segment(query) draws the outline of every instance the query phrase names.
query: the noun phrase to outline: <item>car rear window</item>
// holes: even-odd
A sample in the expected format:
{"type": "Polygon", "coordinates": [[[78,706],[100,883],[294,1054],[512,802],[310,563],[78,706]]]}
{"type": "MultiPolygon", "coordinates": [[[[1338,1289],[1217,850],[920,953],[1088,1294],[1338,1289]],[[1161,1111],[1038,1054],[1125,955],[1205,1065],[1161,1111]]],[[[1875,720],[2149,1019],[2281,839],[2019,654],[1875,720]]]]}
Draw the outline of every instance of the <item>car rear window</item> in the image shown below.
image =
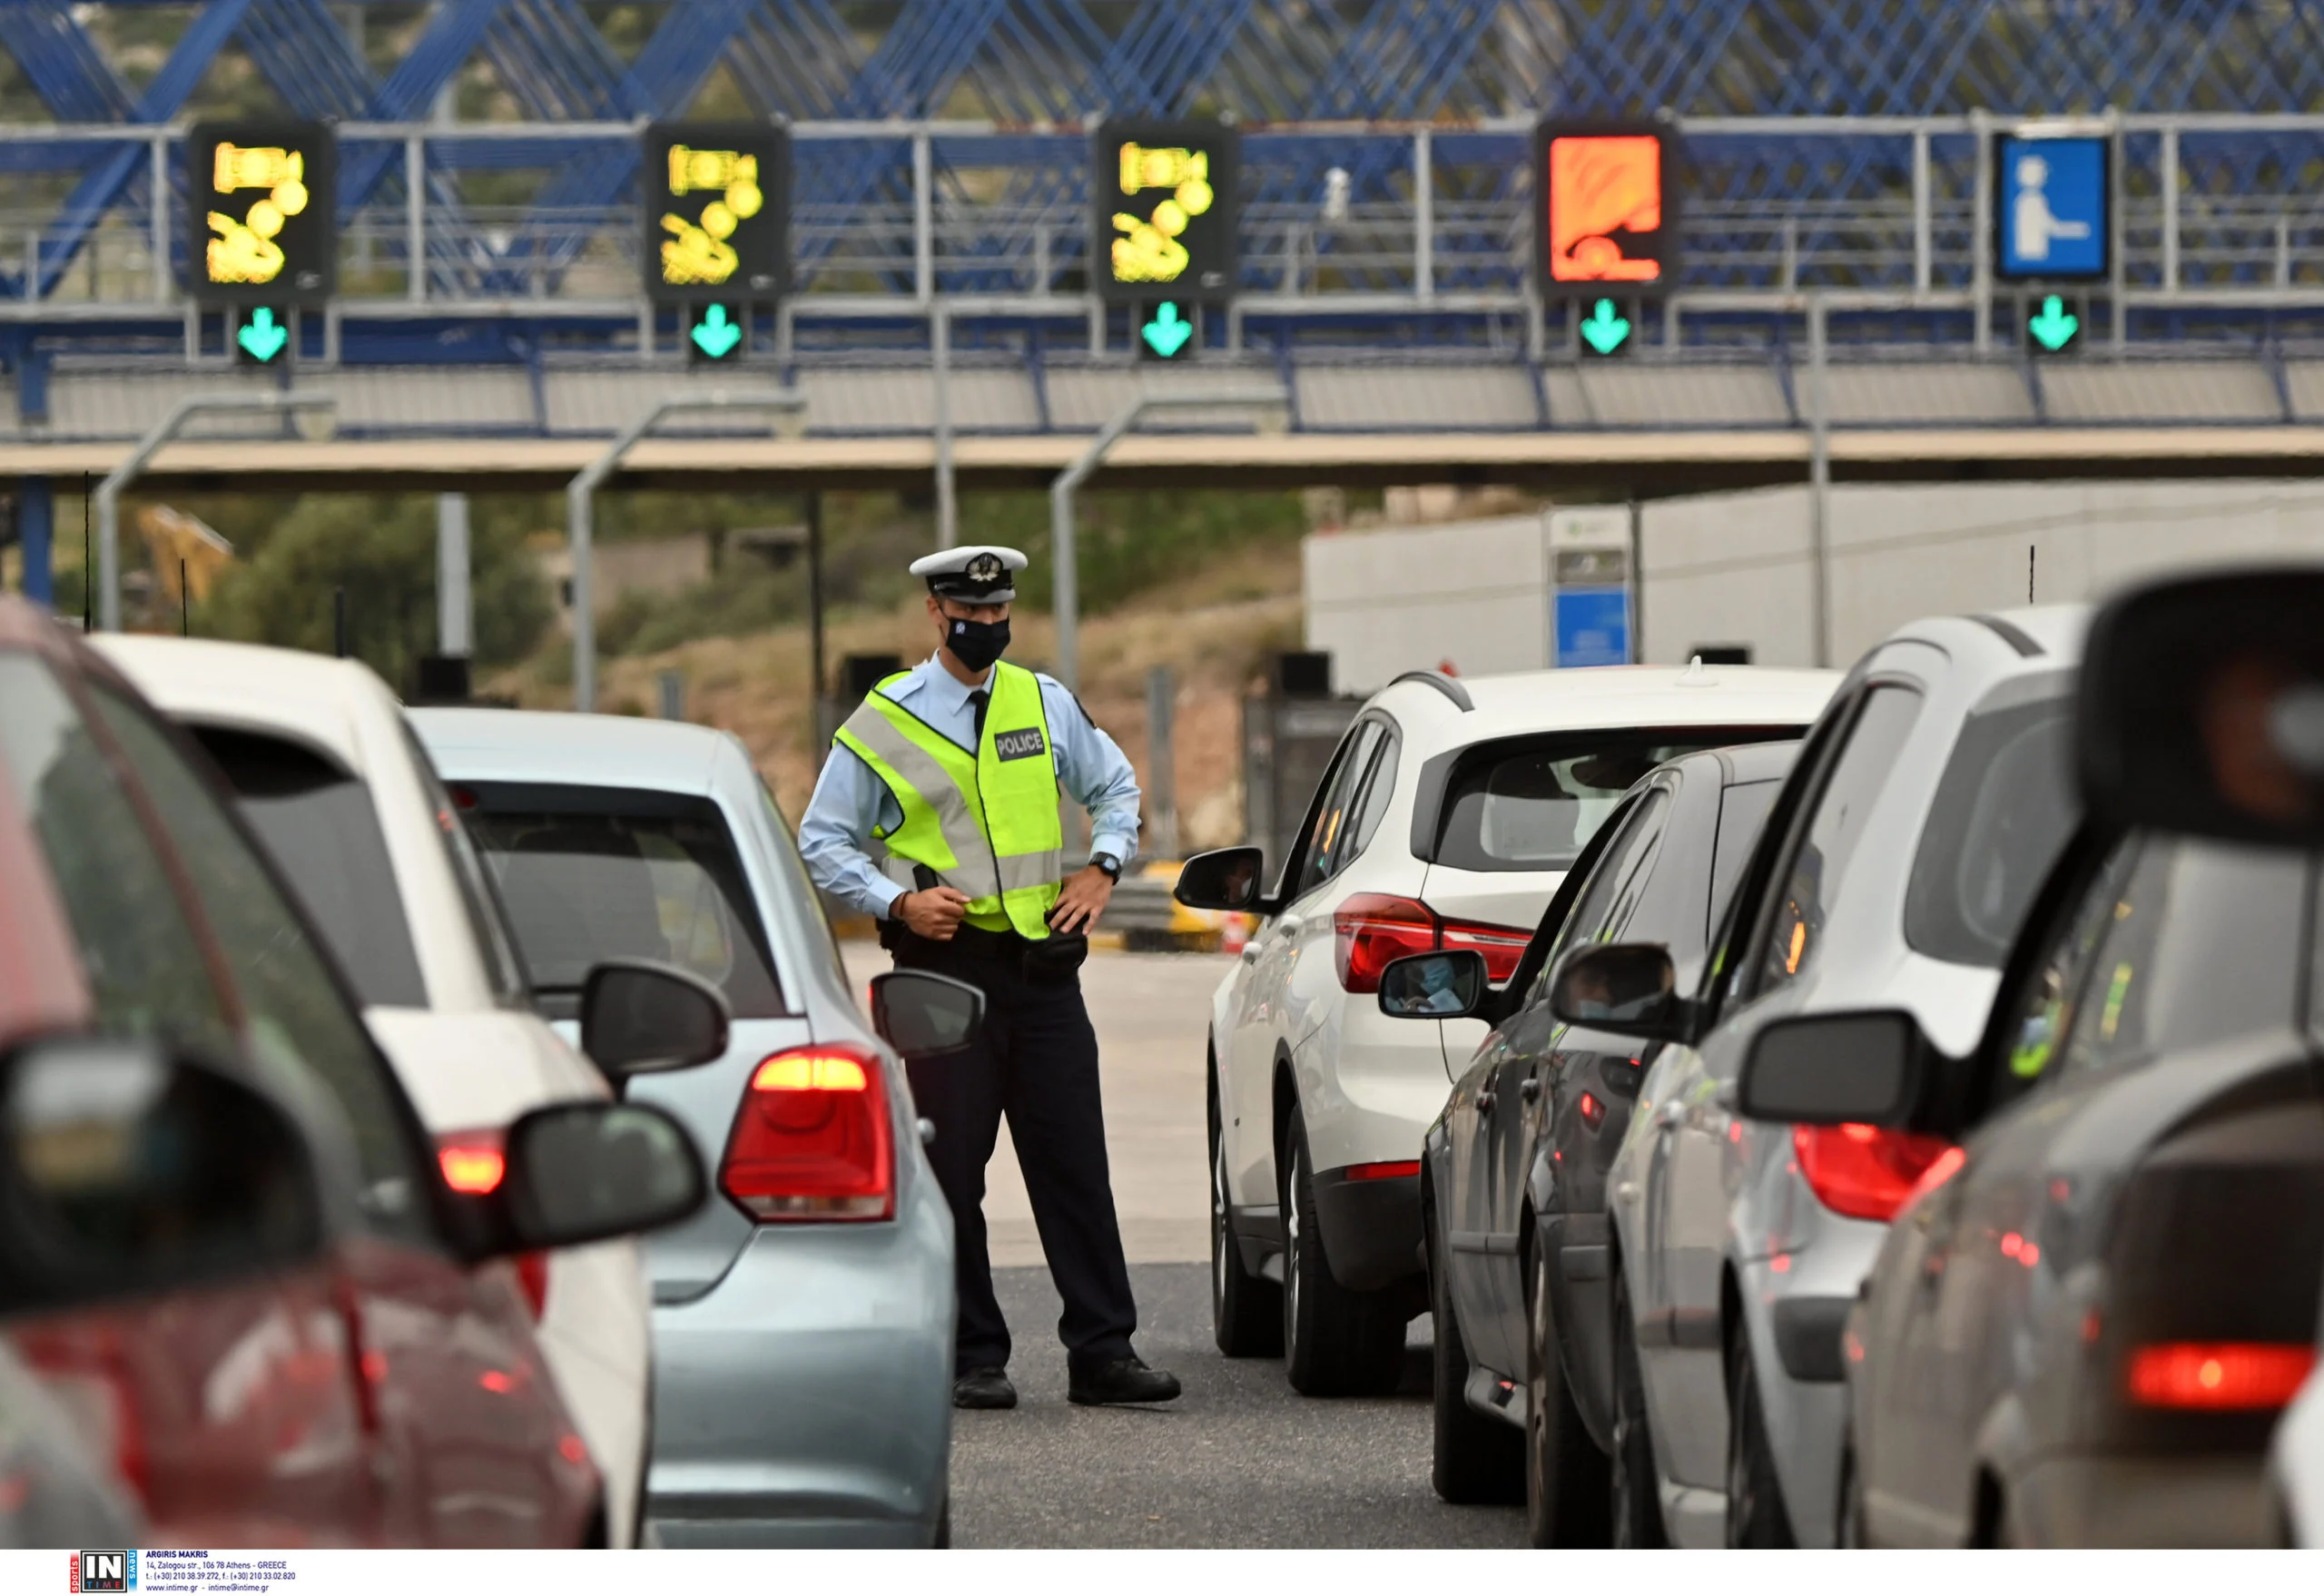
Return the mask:
{"type": "Polygon", "coordinates": [[[192,734],[227,779],[244,817],[271,853],[366,1005],[426,1007],[427,992],[384,837],[367,786],[318,754],[284,739],[225,728],[197,727],[192,734]]]}
{"type": "Polygon", "coordinates": [[[487,862],[543,1011],[565,1019],[576,1011],[580,988],[591,967],[608,958],[643,959],[677,965],[720,986],[737,1017],[771,1017],[788,1013],[751,892],[724,814],[708,798],[652,791],[566,784],[465,782],[452,786],[487,862]]]}
{"type": "Polygon", "coordinates": [[[1908,945],[1931,958],[1988,968],[2001,967],[2037,889],[2050,871],[2077,814],[2068,768],[2071,701],[2063,680],[2050,695],[1973,714],[1964,724],[1937,789],[1912,868],[1903,925],[1908,945]]]}
{"type": "Polygon", "coordinates": [[[1448,777],[1433,860],[1442,866],[1477,872],[1560,871],[1569,869],[1630,786],[1662,762],[1705,749],[1798,736],[1799,727],[1689,727],[1672,729],[1603,730],[1547,734],[1485,743],[1464,752],[1448,777]]]}

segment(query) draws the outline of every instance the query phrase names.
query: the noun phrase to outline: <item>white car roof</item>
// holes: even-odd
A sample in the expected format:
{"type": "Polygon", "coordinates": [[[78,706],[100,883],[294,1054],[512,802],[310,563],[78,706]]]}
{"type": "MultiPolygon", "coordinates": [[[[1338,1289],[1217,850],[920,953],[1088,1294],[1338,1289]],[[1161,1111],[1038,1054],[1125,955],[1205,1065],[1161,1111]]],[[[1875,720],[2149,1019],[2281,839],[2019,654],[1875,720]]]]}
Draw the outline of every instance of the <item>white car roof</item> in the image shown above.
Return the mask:
{"type": "Polygon", "coordinates": [[[1374,695],[1404,724],[1426,726],[1445,746],[1541,731],[1697,725],[1807,725],[1814,721],[1844,676],[1837,671],[1690,665],[1685,667],[1646,665],[1578,667],[1447,679],[1473,706],[1463,712],[1443,687],[1427,680],[1404,679],[1374,695]]]}
{"type": "Polygon", "coordinates": [[[261,734],[303,744],[350,773],[371,796],[432,1010],[467,1012],[493,1009],[497,1001],[438,827],[445,821],[433,811],[413,758],[399,701],[379,676],[359,661],[255,645],[161,636],[103,634],[90,639],[164,714],[181,722],[261,734]]]}
{"type": "Polygon", "coordinates": [[[397,700],[376,675],[359,661],[251,644],[99,632],[88,640],[118,666],[158,708],[172,717],[289,737],[307,744],[359,779],[367,779],[366,753],[358,727],[367,717],[394,714],[397,700]]]}
{"type": "Polygon", "coordinates": [[[409,718],[446,774],[468,780],[564,783],[707,794],[723,750],[743,751],[730,734],[688,723],[607,714],[491,709],[430,708],[410,711],[409,718]]]}

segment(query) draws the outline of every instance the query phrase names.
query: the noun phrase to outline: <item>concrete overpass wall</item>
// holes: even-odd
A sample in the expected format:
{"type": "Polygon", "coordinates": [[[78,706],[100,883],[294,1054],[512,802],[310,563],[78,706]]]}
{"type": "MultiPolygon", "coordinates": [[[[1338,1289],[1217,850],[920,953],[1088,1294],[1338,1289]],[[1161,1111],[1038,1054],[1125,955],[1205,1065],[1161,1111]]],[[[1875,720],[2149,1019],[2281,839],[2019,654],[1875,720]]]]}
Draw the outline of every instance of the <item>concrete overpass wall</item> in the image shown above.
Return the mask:
{"type": "MultiPolygon", "coordinates": [[[[1829,498],[1833,663],[1845,666],[1899,624],[1927,613],[1990,610],[2025,603],[2029,547],[2034,549],[2037,599],[2055,603],[2094,597],[2132,577],[2164,567],[2240,559],[2324,557],[2324,481],[2209,480],[1837,486],[1829,498]]],[[[1807,489],[1778,488],[1653,501],[1644,507],[1640,534],[1642,657],[1652,663],[1680,663],[1701,643],[1748,643],[1756,664],[1798,665],[1813,664],[1811,534],[1807,489]]]]}

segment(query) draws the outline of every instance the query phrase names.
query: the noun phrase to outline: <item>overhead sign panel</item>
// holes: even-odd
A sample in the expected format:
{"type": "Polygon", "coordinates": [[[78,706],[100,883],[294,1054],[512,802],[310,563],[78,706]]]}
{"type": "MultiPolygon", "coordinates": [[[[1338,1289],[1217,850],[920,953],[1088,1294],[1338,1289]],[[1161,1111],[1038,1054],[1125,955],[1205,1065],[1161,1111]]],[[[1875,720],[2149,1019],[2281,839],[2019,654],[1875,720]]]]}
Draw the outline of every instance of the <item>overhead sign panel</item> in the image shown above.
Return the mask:
{"type": "Polygon", "coordinates": [[[2093,281],[2111,274],[2111,143],[2105,136],[2031,137],[2021,133],[1999,134],[1994,141],[1995,274],[2009,281],[2093,281]]]}
{"type": "Polygon", "coordinates": [[[336,209],[337,144],[330,126],[321,123],[271,121],[203,123],[192,128],[186,143],[188,183],[192,203],[203,216],[206,236],[201,248],[189,251],[189,290],[197,300],[280,306],[325,301],[335,289],[338,233],[336,209]]]}
{"type": "Polygon", "coordinates": [[[1238,265],[1236,185],[1239,172],[1239,134],[1215,121],[1105,122],[1093,135],[1091,188],[1093,207],[1092,273],[1098,292],[1108,300],[1152,303],[1172,297],[1180,302],[1225,300],[1236,288],[1238,265]]]}
{"type": "Polygon", "coordinates": [[[1676,172],[1677,140],[1667,126],[1657,123],[1618,124],[1548,121],[1536,133],[1537,279],[1544,297],[1596,298],[1616,288],[1628,294],[1664,292],[1678,273],[1679,257],[1676,172]]]}
{"type": "Polygon", "coordinates": [[[769,123],[673,123],[652,124],[645,134],[642,172],[645,280],[648,296],[662,301],[773,300],[787,291],[789,271],[788,217],[793,173],[788,130],[769,123]]]}

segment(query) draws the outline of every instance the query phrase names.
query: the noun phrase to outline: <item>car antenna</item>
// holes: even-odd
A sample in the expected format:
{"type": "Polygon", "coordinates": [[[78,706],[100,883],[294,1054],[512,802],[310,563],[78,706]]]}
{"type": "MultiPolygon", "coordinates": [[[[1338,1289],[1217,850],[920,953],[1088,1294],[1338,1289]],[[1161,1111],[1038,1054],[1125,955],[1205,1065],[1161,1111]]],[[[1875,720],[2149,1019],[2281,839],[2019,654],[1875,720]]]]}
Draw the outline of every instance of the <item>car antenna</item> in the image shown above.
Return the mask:
{"type": "Polygon", "coordinates": [[[2027,600],[2029,606],[2034,603],[2036,547],[2029,543],[2028,555],[2028,579],[2027,600]]]}

